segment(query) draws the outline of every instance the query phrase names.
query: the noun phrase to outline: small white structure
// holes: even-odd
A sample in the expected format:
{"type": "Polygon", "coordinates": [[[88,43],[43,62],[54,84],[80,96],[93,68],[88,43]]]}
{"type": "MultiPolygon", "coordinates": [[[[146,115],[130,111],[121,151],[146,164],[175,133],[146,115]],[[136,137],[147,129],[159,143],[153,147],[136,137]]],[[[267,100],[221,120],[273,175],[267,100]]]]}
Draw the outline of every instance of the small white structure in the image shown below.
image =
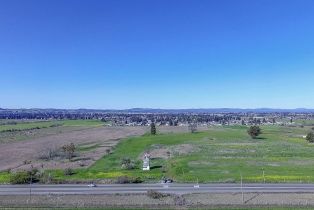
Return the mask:
{"type": "Polygon", "coordinates": [[[145,153],[143,163],[143,171],[147,171],[150,170],[150,155],[147,153],[145,153]]]}

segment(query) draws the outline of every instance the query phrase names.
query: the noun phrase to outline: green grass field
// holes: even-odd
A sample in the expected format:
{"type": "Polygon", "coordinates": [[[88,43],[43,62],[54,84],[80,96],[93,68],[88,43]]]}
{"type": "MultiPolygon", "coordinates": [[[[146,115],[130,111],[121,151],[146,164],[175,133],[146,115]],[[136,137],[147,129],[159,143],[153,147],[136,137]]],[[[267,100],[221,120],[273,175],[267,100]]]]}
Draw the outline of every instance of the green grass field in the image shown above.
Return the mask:
{"type": "Polygon", "coordinates": [[[297,120],[295,121],[298,125],[299,124],[306,126],[314,126],[314,120],[297,120]]]}
{"type": "Polygon", "coordinates": [[[301,136],[310,131],[310,127],[300,128],[296,127],[266,126],[262,127],[263,133],[258,139],[251,139],[247,134],[247,128],[240,126],[235,126],[231,127],[212,127],[208,131],[193,133],[162,134],[154,136],[148,135],[126,139],[120,142],[112,154],[106,156],[99,160],[90,168],[77,170],[75,175],[65,177],[61,170],[53,171],[54,177],[60,180],[105,179],[115,179],[120,176],[140,177],[146,181],[153,181],[160,180],[162,176],[170,177],[179,182],[196,182],[197,180],[201,183],[214,182],[239,182],[242,173],[244,182],[314,182],[314,144],[307,143],[301,136]],[[141,169],[141,163],[140,156],[144,151],[149,149],[156,145],[161,145],[166,148],[175,145],[180,145],[184,144],[192,145],[196,150],[188,154],[180,155],[174,155],[168,160],[160,158],[152,160],[152,170],[143,172],[141,169]],[[136,168],[132,170],[121,169],[121,158],[128,157],[134,161],[136,168]]]}
{"type": "Polygon", "coordinates": [[[20,122],[14,125],[8,125],[10,124],[4,125],[0,125],[0,132],[3,132],[13,130],[23,130],[38,129],[52,127],[50,126],[57,125],[55,126],[62,124],[56,121],[39,121],[37,122],[20,122]]]}
{"type": "Polygon", "coordinates": [[[17,124],[10,124],[0,125],[0,132],[3,132],[12,130],[21,131],[25,130],[36,129],[47,128],[55,126],[102,126],[106,123],[99,121],[101,120],[55,120],[51,121],[29,121],[31,122],[23,121],[12,121],[17,124]]]}
{"type": "Polygon", "coordinates": [[[62,120],[58,122],[61,122],[63,126],[102,126],[106,124],[109,124],[104,122],[103,122],[99,120],[62,120]]]}

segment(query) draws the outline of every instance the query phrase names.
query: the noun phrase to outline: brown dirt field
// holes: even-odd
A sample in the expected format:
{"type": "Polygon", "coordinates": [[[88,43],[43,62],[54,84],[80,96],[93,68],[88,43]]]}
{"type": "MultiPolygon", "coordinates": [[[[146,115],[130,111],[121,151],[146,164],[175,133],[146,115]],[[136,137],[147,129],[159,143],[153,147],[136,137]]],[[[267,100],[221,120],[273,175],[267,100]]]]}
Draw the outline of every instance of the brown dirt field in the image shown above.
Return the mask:
{"type": "Polygon", "coordinates": [[[0,196],[0,207],[45,207],[49,208],[64,207],[72,208],[83,207],[96,207],[135,208],[142,208],[146,209],[151,208],[155,209],[158,208],[188,209],[195,208],[219,208],[223,207],[228,208],[241,208],[264,207],[289,207],[293,210],[293,207],[314,207],[314,195],[310,193],[250,193],[244,194],[244,198],[243,202],[241,193],[232,194],[228,193],[210,194],[205,193],[203,194],[169,195],[159,199],[154,199],[147,196],[147,194],[139,194],[93,195],[60,195],[52,194],[39,196],[35,195],[32,196],[31,201],[29,196],[0,196]]]}
{"type": "Polygon", "coordinates": [[[57,127],[45,128],[40,129],[25,131],[5,132],[1,132],[0,135],[0,144],[3,143],[10,143],[20,141],[30,140],[35,138],[44,137],[49,135],[53,135],[74,131],[78,131],[88,129],[92,128],[91,127],[79,126],[61,126],[57,127]]]}
{"type": "MultiPolygon", "coordinates": [[[[144,134],[145,132],[149,132],[149,127],[126,127],[119,126],[117,127],[99,127],[89,128],[85,127],[75,128],[60,127],[51,129],[40,129],[32,136],[28,135],[19,141],[2,141],[0,136],[0,171],[11,169],[13,171],[25,169],[30,169],[31,167],[47,169],[53,169],[58,168],[62,169],[69,168],[74,168],[87,167],[93,164],[97,160],[106,154],[108,149],[110,149],[118,143],[120,139],[132,136],[136,136],[144,134]],[[73,143],[76,145],[81,145],[88,146],[97,144],[97,147],[89,151],[80,152],[78,157],[74,158],[70,163],[68,160],[53,160],[47,161],[39,160],[38,157],[40,153],[50,148],[58,148],[69,143],[73,143]]],[[[167,126],[163,127],[156,127],[160,133],[169,133],[186,132],[188,131],[187,127],[174,127],[167,126]]],[[[198,130],[203,130],[207,128],[201,128],[198,130]]]]}
{"type": "MultiPolygon", "coordinates": [[[[131,136],[141,135],[148,131],[148,127],[96,127],[98,128],[93,128],[76,131],[73,131],[40,137],[29,140],[7,143],[0,144],[0,171],[3,170],[19,168],[19,167],[24,168],[24,167],[29,168],[30,166],[23,163],[26,160],[31,160],[36,168],[40,163],[36,160],[40,152],[47,148],[60,147],[63,145],[71,142],[75,144],[90,143],[95,143],[95,142],[104,144],[110,142],[110,145],[113,146],[117,144],[119,139],[131,136]]],[[[91,159],[84,164],[90,165],[95,159],[99,158],[104,155],[105,147],[98,147],[95,151],[91,152],[93,156],[87,159],[91,159]]],[[[68,165],[62,166],[63,164],[59,162],[42,162],[48,165],[43,167],[46,168],[50,167],[55,168],[61,167],[62,169],[68,165]]],[[[77,161],[76,160],[77,164],[82,164],[77,161]]],[[[84,156],[80,158],[84,159],[84,156]]],[[[73,164],[72,162],[67,164],[73,164]]]]}

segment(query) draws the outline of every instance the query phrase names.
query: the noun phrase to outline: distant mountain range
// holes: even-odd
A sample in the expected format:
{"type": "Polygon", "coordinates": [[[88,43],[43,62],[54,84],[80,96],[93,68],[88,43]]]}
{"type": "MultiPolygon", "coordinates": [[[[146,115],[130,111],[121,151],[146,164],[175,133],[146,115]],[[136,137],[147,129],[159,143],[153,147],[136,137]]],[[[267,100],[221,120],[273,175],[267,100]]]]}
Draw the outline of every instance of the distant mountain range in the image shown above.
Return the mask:
{"type": "Polygon", "coordinates": [[[119,110],[134,113],[241,113],[245,112],[266,113],[286,112],[303,113],[314,113],[314,109],[299,108],[295,109],[281,109],[263,108],[251,109],[231,108],[214,108],[184,109],[161,109],[141,108],[131,108],[133,109],[119,110]]]}
{"type": "Polygon", "coordinates": [[[47,109],[36,108],[28,109],[20,108],[22,109],[6,109],[0,108],[0,112],[8,111],[21,112],[93,112],[124,113],[246,113],[250,112],[259,113],[281,113],[285,112],[298,113],[314,113],[314,109],[301,108],[293,109],[283,109],[263,108],[250,109],[232,108],[203,108],[181,109],[164,109],[144,108],[118,109],[55,109],[51,108],[47,109]]]}

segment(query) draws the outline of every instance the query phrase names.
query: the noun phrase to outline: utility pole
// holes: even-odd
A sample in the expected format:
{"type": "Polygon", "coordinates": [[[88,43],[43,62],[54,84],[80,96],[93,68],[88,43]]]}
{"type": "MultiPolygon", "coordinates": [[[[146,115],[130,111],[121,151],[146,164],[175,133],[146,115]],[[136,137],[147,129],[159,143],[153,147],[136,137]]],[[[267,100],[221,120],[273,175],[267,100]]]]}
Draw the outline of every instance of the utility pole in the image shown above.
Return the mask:
{"type": "Polygon", "coordinates": [[[242,200],[242,204],[244,204],[244,196],[243,187],[243,183],[242,172],[241,175],[241,186],[242,200]]]}
{"type": "Polygon", "coordinates": [[[32,173],[31,171],[30,185],[29,198],[30,203],[32,203],[32,173]]]}
{"type": "Polygon", "coordinates": [[[263,175],[264,185],[266,181],[265,178],[265,172],[263,168],[263,175]]]}

